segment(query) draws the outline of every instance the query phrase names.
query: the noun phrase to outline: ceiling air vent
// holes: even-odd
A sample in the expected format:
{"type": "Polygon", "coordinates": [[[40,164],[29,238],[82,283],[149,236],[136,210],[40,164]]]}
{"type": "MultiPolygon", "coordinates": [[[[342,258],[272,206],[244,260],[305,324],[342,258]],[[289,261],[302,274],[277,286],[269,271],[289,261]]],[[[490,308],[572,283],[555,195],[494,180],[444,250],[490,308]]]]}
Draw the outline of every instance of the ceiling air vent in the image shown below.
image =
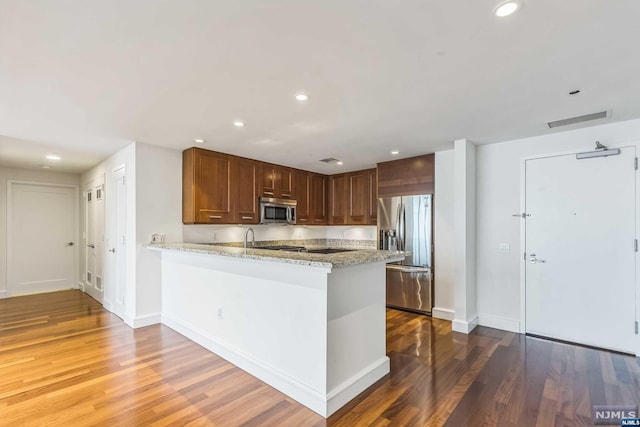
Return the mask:
{"type": "Polygon", "coordinates": [[[607,116],[607,111],[601,111],[603,112],[594,113],[565,119],[549,122],[547,123],[550,128],[560,127],[588,121],[606,118],[607,116]]]}
{"type": "Polygon", "coordinates": [[[337,163],[340,160],[333,158],[326,158],[319,160],[322,162],[329,164],[337,163]]]}

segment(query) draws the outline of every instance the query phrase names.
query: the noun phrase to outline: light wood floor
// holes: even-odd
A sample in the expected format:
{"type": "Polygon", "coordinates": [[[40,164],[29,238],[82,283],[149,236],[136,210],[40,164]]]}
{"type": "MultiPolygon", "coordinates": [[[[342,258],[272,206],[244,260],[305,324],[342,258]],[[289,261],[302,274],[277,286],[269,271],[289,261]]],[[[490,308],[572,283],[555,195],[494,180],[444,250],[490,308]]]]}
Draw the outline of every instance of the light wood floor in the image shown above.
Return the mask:
{"type": "Polygon", "coordinates": [[[512,426],[554,426],[591,425],[591,404],[638,404],[640,400],[640,368],[637,358],[547,341],[480,327],[469,335],[452,333],[449,322],[393,310],[387,311],[387,346],[392,372],[327,420],[166,327],[158,325],[132,330],[79,290],[54,293],[0,300],[0,425],[103,426],[183,425],[214,426],[455,426],[497,425],[512,426]]]}

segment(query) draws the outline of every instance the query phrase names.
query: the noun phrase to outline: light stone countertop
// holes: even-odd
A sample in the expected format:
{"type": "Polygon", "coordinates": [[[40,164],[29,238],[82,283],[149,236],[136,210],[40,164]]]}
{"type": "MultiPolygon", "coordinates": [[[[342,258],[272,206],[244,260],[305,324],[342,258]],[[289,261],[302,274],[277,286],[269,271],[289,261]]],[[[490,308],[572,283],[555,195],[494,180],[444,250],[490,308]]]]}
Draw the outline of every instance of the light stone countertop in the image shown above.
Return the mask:
{"type": "MultiPolygon", "coordinates": [[[[247,248],[210,244],[188,243],[162,243],[158,244],[149,244],[145,247],[154,250],[164,250],[223,256],[302,265],[332,269],[376,262],[394,262],[404,259],[404,253],[399,251],[390,251],[370,249],[358,249],[345,252],[330,254],[319,254],[247,248]]],[[[304,245],[309,249],[320,249],[327,248],[327,246],[304,245]]]]}

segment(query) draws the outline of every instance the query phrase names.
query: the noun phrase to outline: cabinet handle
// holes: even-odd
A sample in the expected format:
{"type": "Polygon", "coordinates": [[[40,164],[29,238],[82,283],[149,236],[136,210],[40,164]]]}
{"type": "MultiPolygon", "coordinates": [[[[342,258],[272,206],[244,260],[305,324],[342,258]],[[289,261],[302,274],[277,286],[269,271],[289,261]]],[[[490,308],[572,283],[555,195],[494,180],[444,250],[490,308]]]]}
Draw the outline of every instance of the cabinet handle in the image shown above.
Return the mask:
{"type": "Polygon", "coordinates": [[[267,195],[271,195],[271,196],[275,193],[267,191],[263,191],[263,194],[267,195]]]}
{"type": "Polygon", "coordinates": [[[210,215],[209,218],[212,219],[220,219],[223,217],[220,215],[210,215]]]}
{"type": "Polygon", "coordinates": [[[308,220],[304,218],[299,218],[298,221],[301,222],[305,222],[308,220]]]}
{"type": "Polygon", "coordinates": [[[291,194],[288,194],[282,193],[282,197],[284,198],[288,198],[292,197],[291,194]]]}
{"type": "Polygon", "coordinates": [[[326,220],[320,219],[315,219],[316,222],[323,222],[326,220]]]}
{"type": "Polygon", "coordinates": [[[252,220],[253,218],[253,216],[242,216],[241,218],[244,220],[252,220]]]}

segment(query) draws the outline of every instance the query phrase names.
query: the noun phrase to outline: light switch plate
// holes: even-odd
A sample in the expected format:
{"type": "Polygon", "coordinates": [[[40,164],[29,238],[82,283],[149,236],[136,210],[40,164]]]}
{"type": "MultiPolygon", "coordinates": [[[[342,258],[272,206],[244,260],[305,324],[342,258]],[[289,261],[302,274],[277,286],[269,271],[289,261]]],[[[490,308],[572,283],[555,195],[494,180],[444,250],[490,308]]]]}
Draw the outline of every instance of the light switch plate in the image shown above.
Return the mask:
{"type": "Polygon", "coordinates": [[[510,245],[507,243],[500,243],[499,246],[499,252],[502,253],[510,253],[510,245]]]}

